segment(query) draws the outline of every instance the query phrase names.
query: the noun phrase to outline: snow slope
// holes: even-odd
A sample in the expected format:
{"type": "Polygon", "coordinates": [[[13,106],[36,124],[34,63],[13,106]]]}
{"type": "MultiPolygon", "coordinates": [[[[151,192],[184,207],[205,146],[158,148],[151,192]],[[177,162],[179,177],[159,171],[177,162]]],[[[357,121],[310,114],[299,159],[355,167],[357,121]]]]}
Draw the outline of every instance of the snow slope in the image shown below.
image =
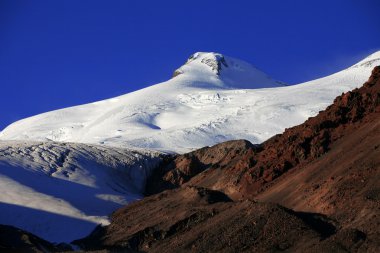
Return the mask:
{"type": "Polygon", "coordinates": [[[13,123],[0,133],[0,140],[29,140],[89,143],[120,147],[134,147],[173,151],[181,153],[197,148],[232,139],[246,139],[254,143],[259,143],[289,127],[299,124],[327,107],[337,95],[360,86],[367,80],[373,67],[380,64],[380,52],[376,52],[350,68],[326,77],[296,85],[283,87],[283,83],[274,80],[248,63],[215,53],[197,53],[190,57],[186,64],[175,71],[173,78],[168,81],[134,92],[107,100],[45,113],[13,123]]]}
{"type": "Polygon", "coordinates": [[[158,153],[154,152],[120,149],[91,145],[69,143],[0,141],[0,224],[12,225],[24,229],[52,242],[68,242],[86,236],[99,224],[108,224],[108,215],[118,208],[132,201],[141,198],[147,176],[160,160],[158,153]]]}

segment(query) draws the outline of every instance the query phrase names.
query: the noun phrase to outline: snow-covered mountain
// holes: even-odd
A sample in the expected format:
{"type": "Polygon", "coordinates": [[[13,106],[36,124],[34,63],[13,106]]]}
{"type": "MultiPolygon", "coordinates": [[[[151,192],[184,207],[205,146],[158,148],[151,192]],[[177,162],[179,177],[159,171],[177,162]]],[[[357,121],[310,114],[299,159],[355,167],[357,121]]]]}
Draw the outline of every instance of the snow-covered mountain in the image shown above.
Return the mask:
{"type": "Polygon", "coordinates": [[[0,133],[0,183],[2,191],[0,195],[0,224],[7,224],[22,228],[52,242],[69,242],[87,235],[96,225],[108,223],[108,215],[119,207],[142,197],[145,182],[152,169],[161,161],[160,153],[126,148],[143,148],[182,152],[232,139],[247,139],[255,143],[261,142],[291,126],[301,123],[307,118],[316,114],[330,104],[337,95],[362,85],[368,78],[373,67],[380,64],[380,51],[349,68],[330,76],[297,85],[287,86],[271,78],[248,63],[215,53],[196,53],[181,67],[174,72],[173,79],[132,93],[94,103],[48,112],[13,123],[0,133]]]}
{"type": "Polygon", "coordinates": [[[160,161],[159,153],[154,152],[126,150],[94,145],[68,143],[0,141],[0,184],[1,188],[0,201],[0,224],[12,225],[21,228],[52,242],[68,242],[88,235],[98,224],[108,224],[108,217],[113,211],[130,202],[141,198],[145,185],[146,178],[150,172],[160,161]]]}
{"type": "Polygon", "coordinates": [[[329,76],[293,86],[284,86],[281,82],[274,80],[248,63],[215,53],[197,53],[191,56],[185,64],[174,72],[173,78],[165,82],[121,96],[93,103],[49,112],[15,122],[0,133],[0,140],[27,140],[89,143],[120,147],[135,147],[182,152],[232,139],[246,139],[254,143],[259,143],[289,127],[299,124],[327,107],[337,95],[360,86],[367,80],[373,67],[380,64],[380,52],[376,52],[349,68],[329,76]]]}

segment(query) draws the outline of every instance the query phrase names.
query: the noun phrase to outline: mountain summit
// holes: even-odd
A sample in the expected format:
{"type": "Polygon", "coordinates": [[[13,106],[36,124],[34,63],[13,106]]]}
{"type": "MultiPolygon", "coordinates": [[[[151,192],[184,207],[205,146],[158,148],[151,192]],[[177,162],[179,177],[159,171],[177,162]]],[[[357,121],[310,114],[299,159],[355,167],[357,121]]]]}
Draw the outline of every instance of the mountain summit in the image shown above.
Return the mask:
{"type": "MultiPolygon", "coordinates": [[[[219,75],[221,71],[223,66],[227,69],[228,65],[223,55],[219,53],[207,53],[197,52],[189,57],[185,65],[188,65],[198,59],[200,59],[200,62],[205,65],[209,67],[215,74],[219,75]]],[[[174,73],[173,77],[183,73],[182,70],[178,69],[174,73]]]]}
{"type": "MultiPolygon", "coordinates": [[[[212,83],[219,87],[248,89],[253,88],[262,88],[275,87],[283,85],[285,84],[283,82],[277,81],[255,67],[248,63],[219,53],[211,52],[197,52],[190,56],[184,65],[182,66],[174,72],[173,77],[181,77],[181,79],[193,79],[191,80],[207,83],[212,83]]],[[[205,86],[201,84],[200,86],[205,86]]]]}

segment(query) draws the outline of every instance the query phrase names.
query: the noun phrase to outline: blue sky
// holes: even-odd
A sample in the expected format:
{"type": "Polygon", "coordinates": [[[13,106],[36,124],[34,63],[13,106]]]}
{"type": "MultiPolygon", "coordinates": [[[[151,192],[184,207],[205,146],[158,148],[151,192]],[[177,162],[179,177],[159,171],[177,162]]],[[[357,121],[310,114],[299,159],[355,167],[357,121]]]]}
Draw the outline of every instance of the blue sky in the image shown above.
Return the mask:
{"type": "Polygon", "coordinates": [[[290,83],[296,83],[327,75],[347,67],[369,54],[380,49],[379,17],[380,0],[352,0],[308,1],[300,0],[232,1],[194,0],[190,1],[120,0],[105,1],[87,0],[29,0],[0,0],[0,129],[18,119],[55,109],[86,103],[119,95],[167,80],[175,69],[181,65],[195,51],[214,51],[248,61],[277,79],[290,83]]]}

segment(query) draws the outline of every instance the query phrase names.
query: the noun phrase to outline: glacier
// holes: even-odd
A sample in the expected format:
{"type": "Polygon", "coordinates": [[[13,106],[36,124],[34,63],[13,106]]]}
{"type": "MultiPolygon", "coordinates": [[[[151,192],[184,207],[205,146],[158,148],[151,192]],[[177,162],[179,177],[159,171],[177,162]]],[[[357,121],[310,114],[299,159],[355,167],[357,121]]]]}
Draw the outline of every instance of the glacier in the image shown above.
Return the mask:
{"type": "Polygon", "coordinates": [[[200,53],[191,56],[185,64],[174,72],[174,77],[167,81],[143,89],[110,99],[49,112],[18,121],[5,128],[0,134],[0,140],[24,140],[87,143],[126,148],[143,148],[180,153],[187,152],[202,147],[233,139],[246,139],[254,143],[260,143],[274,135],[283,132],[285,128],[299,124],[327,107],[336,96],[360,86],[368,78],[373,67],[380,64],[380,52],[376,52],[349,68],[326,77],[295,85],[288,86],[281,82],[273,79],[249,63],[216,53],[200,53]]]}

